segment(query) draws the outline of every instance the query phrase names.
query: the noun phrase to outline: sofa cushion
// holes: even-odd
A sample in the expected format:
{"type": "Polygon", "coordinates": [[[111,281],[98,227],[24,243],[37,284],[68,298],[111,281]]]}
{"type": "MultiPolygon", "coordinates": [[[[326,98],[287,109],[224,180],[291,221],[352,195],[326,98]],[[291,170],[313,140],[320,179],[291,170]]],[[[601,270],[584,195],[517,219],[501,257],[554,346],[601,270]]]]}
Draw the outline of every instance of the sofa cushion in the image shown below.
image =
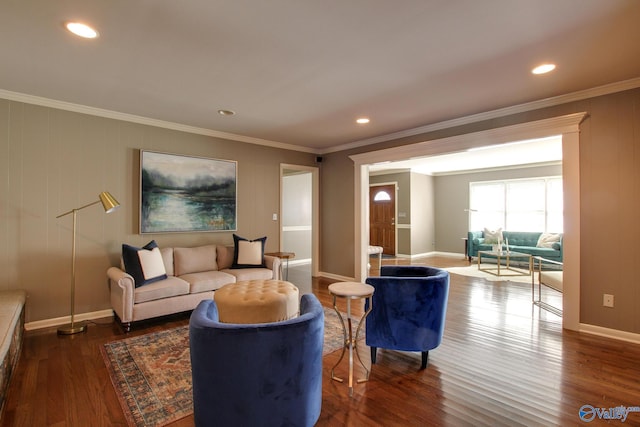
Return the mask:
{"type": "Polygon", "coordinates": [[[167,276],[172,276],[176,274],[174,274],[173,247],[164,247],[160,249],[162,256],[167,276]]]}
{"type": "Polygon", "coordinates": [[[273,279],[273,270],[266,268],[244,268],[242,269],[229,269],[221,270],[224,272],[234,276],[236,281],[259,280],[269,280],[273,279]]]}
{"type": "Polygon", "coordinates": [[[235,250],[233,245],[229,246],[217,246],[217,262],[219,270],[223,270],[231,268],[232,262],[233,264],[234,250],[235,250]]]}
{"type": "Polygon", "coordinates": [[[498,242],[503,240],[502,230],[503,229],[499,228],[495,230],[490,230],[486,228],[484,228],[483,233],[484,239],[484,243],[487,244],[497,244],[498,242]]]}
{"type": "Polygon", "coordinates": [[[553,248],[553,244],[556,243],[560,242],[561,238],[561,234],[546,233],[542,233],[539,238],[537,242],[536,247],[545,248],[553,248]]]}
{"type": "Polygon", "coordinates": [[[264,259],[264,249],[267,237],[264,237],[252,240],[247,239],[234,234],[234,258],[231,268],[234,269],[251,268],[260,267],[264,268],[266,267],[264,259]]]}
{"type": "Polygon", "coordinates": [[[166,272],[161,252],[154,240],[141,248],[139,248],[125,244],[122,245],[122,257],[126,272],[134,278],[136,288],[148,284],[168,278],[166,272]]]}
{"type": "Polygon", "coordinates": [[[188,294],[190,289],[189,283],[179,278],[172,276],[170,276],[163,280],[155,282],[136,289],[134,295],[134,303],[140,303],[187,294],[188,294]]]}
{"type": "Polygon", "coordinates": [[[190,293],[196,293],[216,290],[225,285],[236,282],[236,277],[225,272],[213,270],[204,272],[191,273],[180,276],[180,278],[186,281],[190,284],[190,293]]]}
{"type": "Polygon", "coordinates": [[[535,247],[538,241],[539,237],[542,233],[540,232],[522,232],[504,231],[503,236],[506,244],[506,240],[508,240],[509,246],[520,246],[535,247]]]}
{"type": "Polygon", "coordinates": [[[186,274],[193,273],[218,270],[216,259],[217,255],[216,249],[216,245],[206,245],[204,246],[189,248],[174,248],[174,272],[176,276],[182,276],[186,274]]]}

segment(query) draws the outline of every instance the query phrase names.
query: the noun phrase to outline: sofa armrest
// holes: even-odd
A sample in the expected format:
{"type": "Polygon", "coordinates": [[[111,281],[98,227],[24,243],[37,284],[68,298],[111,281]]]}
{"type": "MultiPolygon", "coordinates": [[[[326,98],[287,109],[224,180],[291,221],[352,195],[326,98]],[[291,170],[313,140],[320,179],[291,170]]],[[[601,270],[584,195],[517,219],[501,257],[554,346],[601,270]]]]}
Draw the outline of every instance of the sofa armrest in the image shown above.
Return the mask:
{"type": "Polygon", "coordinates": [[[468,251],[467,256],[472,257],[477,256],[478,246],[476,243],[476,240],[480,245],[484,240],[483,231],[468,231],[467,242],[468,251]]]}
{"type": "Polygon", "coordinates": [[[563,234],[561,234],[560,237],[560,241],[556,243],[553,244],[553,248],[559,250],[560,258],[562,261],[563,259],[563,234]]]}
{"type": "Polygon", "coordinates": [[[271,270],[273,271],[273,280],[281,280],[280,274],[281,268],[281,260],[278,258],[273,256],[265,255],[264,258],[266,267],[271,270]]]}
{"type": "Polygon", "coordinates": [[[133,321],[133,315],[134,296],[135,286],[135,281],[133,277],[117,267],[111,267],[107,270],[107,274],[109,281],[110,293],[110,297],[112,308],[123,323],[133,321]]]}

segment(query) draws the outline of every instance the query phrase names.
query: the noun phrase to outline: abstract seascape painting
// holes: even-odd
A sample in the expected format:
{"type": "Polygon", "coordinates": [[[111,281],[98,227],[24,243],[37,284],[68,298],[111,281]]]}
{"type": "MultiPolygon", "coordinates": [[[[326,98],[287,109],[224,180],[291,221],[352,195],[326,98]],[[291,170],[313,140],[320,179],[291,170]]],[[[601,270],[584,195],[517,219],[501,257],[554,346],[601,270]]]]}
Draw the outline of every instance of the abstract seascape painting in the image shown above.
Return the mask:
{"type": "Polygon", "coordinates": [[[237,162],[147,151],[140,150],[140,233],[192,232],[236,231],[237,207],[237,162]]]}

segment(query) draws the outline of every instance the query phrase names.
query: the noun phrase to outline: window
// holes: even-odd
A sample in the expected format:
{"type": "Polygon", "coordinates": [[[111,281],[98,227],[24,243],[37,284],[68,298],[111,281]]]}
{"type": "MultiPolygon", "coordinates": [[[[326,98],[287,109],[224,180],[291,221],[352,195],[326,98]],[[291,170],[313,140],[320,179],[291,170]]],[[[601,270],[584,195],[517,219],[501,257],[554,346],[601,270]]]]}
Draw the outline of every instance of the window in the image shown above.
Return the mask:
{"type": "Polygon", "coordinates": [[[382,190],[378,192],[377,192],[374,197],[374,201],[390,201],[391,199],[390,195],[386,192],[387,191],[382,190]]]}
{"type": "Polygon", "coordinates": [[[563,231],[563,206],[562,177],[545,177],[541,178],[479,182],[470,183],[469,230],[480,230],[484,228],[517,231],[538,231],[559,233],[563,231]]]}

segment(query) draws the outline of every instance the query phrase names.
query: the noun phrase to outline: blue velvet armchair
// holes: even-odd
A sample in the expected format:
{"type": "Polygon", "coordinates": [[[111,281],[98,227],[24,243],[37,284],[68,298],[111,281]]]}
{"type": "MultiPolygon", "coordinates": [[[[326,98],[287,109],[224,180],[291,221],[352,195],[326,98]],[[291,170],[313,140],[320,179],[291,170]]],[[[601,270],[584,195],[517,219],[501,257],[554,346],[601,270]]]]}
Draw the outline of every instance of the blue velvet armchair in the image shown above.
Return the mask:
{"type": "Polygon", "coordinates": [[[428,352],[440,345],[443,337],[450,280],[448,271],[424,266],[382,266],[379,277],[368,277],[366,283],[372,285],[375,289],[372,299],[372,309],[366,320],[366,344],[371,347],[371,361],[375,365],[377,348],[405,351],[422,351],[422,360],[421,369],[425,369],[428,362],[428,352]]]}
{"type": "Polygon", "coordinates": [[[202,301],[192,313],[189,326],[193,389],[194,419],[196,426],[313,426],[319,418],[322,402],[322,359],[324,328],[324,310],[314,294],[306,294],[301,297],[300,316],[286,321],[261,324],[232,324],[219,322],[216,304],[211,300],[202,301]]]}

